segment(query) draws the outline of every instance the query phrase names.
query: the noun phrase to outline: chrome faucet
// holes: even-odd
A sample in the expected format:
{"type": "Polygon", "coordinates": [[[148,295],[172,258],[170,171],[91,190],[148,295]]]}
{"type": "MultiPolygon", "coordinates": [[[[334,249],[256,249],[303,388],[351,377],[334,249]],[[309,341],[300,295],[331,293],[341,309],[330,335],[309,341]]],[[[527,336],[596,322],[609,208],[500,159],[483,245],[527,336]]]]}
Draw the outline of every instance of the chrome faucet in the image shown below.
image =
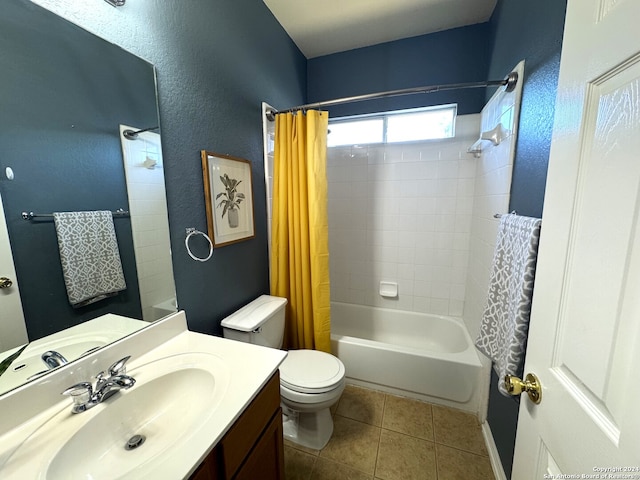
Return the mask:
{"type": "Polygon", "coordinates": [[[58,352],[53,350],[49,350],[42,354],[41,358],[46,365],[49,369],[53,369],[65,364],[68,363],[67,359],[58,352]]]}
{"type": "Polygon", "coordinates": [[[89,382],[81,382],[66,389],[61,393],[72,397],[74,403],[72,409],[72,413],[81,413],[104,401],[120,390],[130,388],[136,383],[133,377],[126,375],[126,369],[125,364],[130,359],[130,355],[119,360],[109,367],[106,373],[102,371],[97,374],[95,387],[89,382]]]}

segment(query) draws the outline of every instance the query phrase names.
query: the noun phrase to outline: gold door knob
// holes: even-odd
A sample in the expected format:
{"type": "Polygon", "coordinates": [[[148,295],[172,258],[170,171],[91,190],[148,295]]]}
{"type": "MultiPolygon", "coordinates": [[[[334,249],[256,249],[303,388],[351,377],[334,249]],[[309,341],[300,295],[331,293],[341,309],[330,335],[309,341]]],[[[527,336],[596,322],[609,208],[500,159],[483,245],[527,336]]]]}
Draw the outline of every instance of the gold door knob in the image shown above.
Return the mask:
{"type": "Polygon", "coordinates": [[[528,373],[525,378],[525,381],[517,377],[509,375],[506,375],[504,379],[504,384],[505,388],[510,395],[517,396],[524,392],[526,392],[533,403],[538,404],[541,402],[542,392],[542,388],[539,379],[534,374],[528,373]]]}
{"type": "Polygon", "coordinates": [[[0,288],[8,288],[12,286],[12,281],[8,278],[4,277],[0,277],[0,288]]]}

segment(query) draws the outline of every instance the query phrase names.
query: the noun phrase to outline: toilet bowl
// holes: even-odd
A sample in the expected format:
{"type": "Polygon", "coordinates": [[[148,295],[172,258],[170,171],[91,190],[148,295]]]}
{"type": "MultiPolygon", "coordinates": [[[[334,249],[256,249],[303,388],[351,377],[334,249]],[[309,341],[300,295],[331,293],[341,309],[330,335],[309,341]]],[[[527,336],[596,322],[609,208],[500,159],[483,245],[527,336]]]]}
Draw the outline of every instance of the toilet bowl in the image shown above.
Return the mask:
{"type": "MultiPolygon", "coordinates": [[[[312,350],[289,350],[287,357],[280,367],[280,382],[281,404],[283,411],[283,429],[285,438],[299,445],[318,450],[322,449],[330,439],[333,431],[333,422],[330,412],[330,407],[337,402],[345,387],[345,367],[338,358],[328,353],[312,350]]],[[[286,299],[267,295],[263,295],[221,321],[224,337],[273,348],[281,348],[283,339],[286,299]]]]}
{"type": "Polygon", "coordinates": [[[337,402],[345,387],[344,373],[345,369],[341,361],[335,357],[327,353],[311,350],[293,350],[288,352],[288,356],[280,367],[280,383],[281,403],[283,410],[283,430],[285,438],[293,442],[306,447],[318,450],[322,449],[330,439],[333,432],[333,422],[329,408],[337,402]]]}

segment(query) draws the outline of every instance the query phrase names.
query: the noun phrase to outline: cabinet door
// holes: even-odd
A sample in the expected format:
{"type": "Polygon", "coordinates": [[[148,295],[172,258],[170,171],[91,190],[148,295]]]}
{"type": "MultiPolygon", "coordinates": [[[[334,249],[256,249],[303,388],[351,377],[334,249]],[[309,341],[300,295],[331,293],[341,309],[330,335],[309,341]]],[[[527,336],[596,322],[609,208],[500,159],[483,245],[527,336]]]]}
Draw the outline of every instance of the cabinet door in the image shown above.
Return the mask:
{"type": "Polygon", "coordinates": [[[215,449],[203,462],[193,474],[189,478],[189,480],[216,480],[220,478],[218,473],[217,452],[215,449]]]}
{"type": "Polygon", "coordinates": [[[284,476],[282,410],[279,408],[261,437],[254,447],[243,465],[234,477],[235,480],[283,480],[284,476]]]}
{"type": "Polygon", "coordinates": [[[257,396],[245,410],[241,416],[222,439],[219,445],[222,462],[222,470],[225,479],[235,478],[236,473],[252,450],[262,434],[266,431],[275,414],[280,408],[280,387],[278,371],[274,375],[257,396]]]}

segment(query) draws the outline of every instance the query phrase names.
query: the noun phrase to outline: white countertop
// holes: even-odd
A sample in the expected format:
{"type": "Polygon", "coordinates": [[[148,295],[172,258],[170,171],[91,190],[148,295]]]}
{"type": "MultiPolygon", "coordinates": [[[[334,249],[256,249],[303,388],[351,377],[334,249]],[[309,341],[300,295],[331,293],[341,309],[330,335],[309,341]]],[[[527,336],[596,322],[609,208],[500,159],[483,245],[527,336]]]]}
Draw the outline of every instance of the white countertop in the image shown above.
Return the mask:
{"type": "MultiPolygon", "coordinates": [[[[88,381],[89,372],[93,375],[123,356],[133,355],[127,365],[128,371],[135,377],[136,368],[163,358],[186,353],[203,353],[216,356],[229,374],[220,375],[226,385],[215,385],[226,390],[212,415],[207,415],[185,442],[176,442],[167,453],[140,467],[135,479],[170,479],[187,478],[214,447],[285,359],[286,352],[187,331],[184,313],[179,312],[136,333],[64,367],[42,379],[28,384],[0,397],[1,420],[0,427],[0,479],[46,479],[44,472],[57,448],[56,444],[64,443],[77,430],[78,425],[109,406],[111,402],[117,401],[116,395],[126,395],[128,391],[120,392],[106,402],[80,414],[71,415],[71,399],[60,395],[61,391],[79,381],[88,381]],[[9,419],[14,409],[16,414],[13,422],[9,419]]],[[[141,378],[131,392],[145,379],[141,378]]],[[[110,467],[105,465],[105,473],[110,467]]]]}

